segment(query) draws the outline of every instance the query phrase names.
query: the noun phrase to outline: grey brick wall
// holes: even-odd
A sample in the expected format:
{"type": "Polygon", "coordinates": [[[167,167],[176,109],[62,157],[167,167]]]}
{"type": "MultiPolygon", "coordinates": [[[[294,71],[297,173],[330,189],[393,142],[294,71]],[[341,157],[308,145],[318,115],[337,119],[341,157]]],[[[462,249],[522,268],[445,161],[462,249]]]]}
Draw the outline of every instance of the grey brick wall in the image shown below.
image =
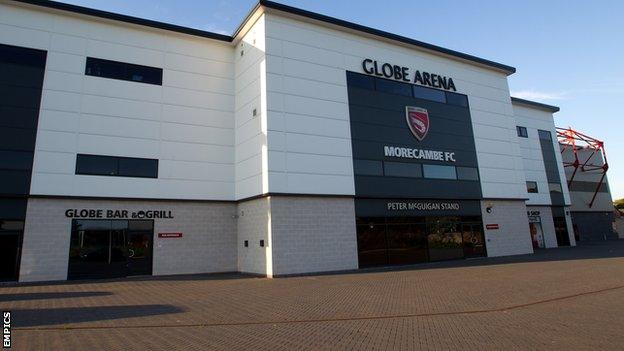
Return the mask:
{"type": "Polygon", "coordinates": [[[60,199],[48,199],[30,198],[28,204],[27,215],[25,227],[20,272],[20,281],[63,280],[67,278],[69,247],[71,232],[71,219],[64,216],[66,209],[125,209],[130,211],[143,210],[172,210],[174,219],[154,219],[154,250],[153,275],[236,271],[236,205],[232,203],[205,203],[199,202],[110,200],[60,199]],[[158,232],[183,232],[183,238],[157,238],[158,232]]]}
{"type": "Polygon", "coordinates": [[[271,250],[272,246],[270,242],[269,232],[270,222],[270,205],[269,198],[261,198],[243,202],[238,204],[237,242],[238,262],[238,270],[242,272],[272,276],[271,265],[271,250]],[[265,240],[265,247],[260,247],[260,240],[265,240]],[[249,243],[249,247],[243,247],[246,239],[249,243]]]}
{"type": "Polygon", "coordinates": [[[492,257],[533,253],[533,251],[527,216],[525,203],[524,201],[504,200],[483,200],[481,203],[486,242],[488,256],[492,257]],[[495,230],[489,230],[485,229],[486,224],[499,224],[499,229],[495,230]],[[491,213],[487,213],[486,208],[491,205],[492,207],[491,213]]]}
{"type": "Polygon", "coordinates": [[[281,275],[356,269],[358,265],[354,202],[352,198],[322,197],[300,197],[272,196],[270,200],[271,209],[273,270],[273,274],[277,276],[281,275]]]}

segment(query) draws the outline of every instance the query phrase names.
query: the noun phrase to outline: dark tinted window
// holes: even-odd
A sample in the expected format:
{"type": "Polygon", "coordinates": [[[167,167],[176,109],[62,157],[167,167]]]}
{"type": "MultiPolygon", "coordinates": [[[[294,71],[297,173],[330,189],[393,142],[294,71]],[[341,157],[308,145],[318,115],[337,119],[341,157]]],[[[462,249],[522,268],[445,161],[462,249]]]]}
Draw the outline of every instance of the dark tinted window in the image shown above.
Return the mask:
{"type": "Polygon", "coordinates": [[[425,178],[438,179],[457,179],[456,171],[454,166],[430,165],[423,165],[423,174],[425,178]]]}
{"type": "Polygon", "coordinates": [[[89,155],[81,155],[77,155],[76,168],[76,174],[99,175],[108,175],[113,176],[118,175],[118,161],[116,157],[103,156],[89,155]]]}
{"type": "Polygon", "coordinates": [[[124,158],[119,158],[118,171],[118,176],[139,177],[147,177],[156,178],[158,170],[158,160],[152,159],[124,158]]]}
{"type": "Polygon", "coordinates": [[[162,69],[158,68],[133,64],[87,57],[85,74],[88,75],[114,79],[124,80],[158,85],[162,85],[162,69]]]}
{"type": "Polygon", "coordinates": [[[412,163],[390,162],[384,162],[384,174],[387,176],[405,177],[422,178],[422,167],[420,164],[412,163]]]}
{"type": "Polygon", "coordinates": [[[520,138],[521,137],[527,138],[528,136],[528,132],[526,127],[518,126],[517,127],[517,134],[520,138]]]}
{"type": "Polygon", "coordinates": [[[383,174],[382,165],[381,161],[363,160],[359,160],[355,159],[354,162],[354,173],[357,175],[369,175],[382,176],[383,174]]]}
{"type": "Polygon", "coordinates": [[[528,181],[526,182],[527,192],[530,193],[538,193],[538,187],[537,182],[533,181],[528,181]]]}
{"type": "Polygon", "coordinates": [[[449,92],[446,92],[446,100],[448,104],[455,105],[463,107],[468,107],[468,100],[466,95],[449,92]]]}
{"type": "Polygon", "coordinates": [[[437,102],[446,103],[446,96],[444,91],[433,89],[423,87],[415,85],[412,85],[414,97],[418,98],[437,102]]]}
{"type": "Polygon", "coordinates": [[[562,192],[562,188],[560,183],[550,183],[548,184],[549,188],[549,191],[552,192],[560,193],[562,192]]]}
{"type": "Polygon", "coordinates": [[[158,160],[137,158],[120,157],[93,155],[88,155],[78,154],[76,164],[76,174],[89,175],[121,176],[130,177],[136,177],[157,178],[158,174],[158,160]]]}
{"type": "Polygon", "coordinates": [[[552,137],[550,131],[540,130],[538,130],[539,138],[545,140],[552,140],[552,137]]]}
{"type": "Polygon", "coordinates": [[[397,82],[389,80],[381,79],[376,79],[376,87],[377,91],[406,96],[412,96],[411,85],[406,83],[397,82]]]}
{"type": "Polygon", "coordinates": [[[350,86],[366,89],[373,90],[375,89],[375,84],[374,77],[364,75],[350,72],[347,72],[347,84],[350,86]]]}
{"type": "Polygon", "coordinates": [[[457,179],[462,180],[469,180],[474,181],[479,180],[478,172],[477,168],[469,167],[456,167],[457,177],[457,179]]]}

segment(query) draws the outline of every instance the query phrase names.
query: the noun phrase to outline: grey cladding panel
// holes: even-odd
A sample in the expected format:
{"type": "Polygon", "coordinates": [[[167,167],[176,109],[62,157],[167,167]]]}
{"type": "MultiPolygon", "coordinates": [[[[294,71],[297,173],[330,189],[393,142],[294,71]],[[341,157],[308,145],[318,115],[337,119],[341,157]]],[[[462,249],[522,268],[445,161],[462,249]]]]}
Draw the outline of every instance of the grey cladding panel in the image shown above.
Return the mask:
{"type": "Polygon", "coordinates": [[[356,193],[357,196],[380,197],[414,198],[441,199],[479,199],[481,196],[480,186],[474,186],[479,182],[438,179],[411,178],[384,176],[386,177],[361,176],[355,175],[356,193]],[[365,191],[365,195],[356,192],[360,190],[365,191]]]}
{"type": "MultiPolygon", "coordinates": [[[[548,139],[540,138],[540,145],[546,173],[548,182],[553,183],[561,184],[561,181],[559,173],[558,164],[556,159],[555,150],[552,139],[548,139]]],[[[563,193],[559,192],[550,192],[551,202],[553,206],[562,206],[565,204],[564,200],[563,193]]],[[[538,132],[541,133],[546,134],[543,130],[538,132]]]]}
{"type": "MultiPolygon", "coordinates": [[[[0,191],[0,195],[9,196],[27,196],[29,192],[37,125],[47,52],[43,51],[0,44],[0,191]]],[[[7,207],[11,204],[18,206],[25,206],[25,200],[2,199],[3,206],[0,206],[0,218],[9,218],[20,217],[21,209],[12,210],[7,207]]]]}

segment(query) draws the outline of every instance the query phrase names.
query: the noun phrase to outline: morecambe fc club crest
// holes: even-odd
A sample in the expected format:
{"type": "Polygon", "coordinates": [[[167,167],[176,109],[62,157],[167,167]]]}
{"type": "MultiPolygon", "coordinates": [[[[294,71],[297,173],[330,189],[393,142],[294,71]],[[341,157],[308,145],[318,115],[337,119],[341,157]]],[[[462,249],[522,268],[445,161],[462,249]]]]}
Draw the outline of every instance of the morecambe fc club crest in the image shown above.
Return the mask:
{"type": "Polygon", "coordinates": [[[426,136],[429,130],[430,123],[429,120],[428,111],[423,108],[410,106],[406,106],[406,120],[410,130],[415,137],[421,142],[426,136]]]}

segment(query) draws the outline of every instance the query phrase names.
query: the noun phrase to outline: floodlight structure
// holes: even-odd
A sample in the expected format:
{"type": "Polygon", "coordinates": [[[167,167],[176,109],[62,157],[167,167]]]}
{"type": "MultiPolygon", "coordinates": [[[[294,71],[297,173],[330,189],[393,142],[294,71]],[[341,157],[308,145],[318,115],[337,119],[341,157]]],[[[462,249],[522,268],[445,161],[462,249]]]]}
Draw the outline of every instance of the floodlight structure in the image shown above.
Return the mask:
{"type": "Polygon", "coordinates": [[[564,168],[573,167],[574,169],[571,176],[567,182],[569,188],[570,188],[578,171],[583,172],[591,172],[601,174],[600,179],[588,207],[591,208],[606,176],[606,173],[609,167],[603,141],[597,139],[576,131],[570,127],[566,128],[562,128],[556,127],[558,143],[562,145],[561,150],[562,154],[570,149],[574,157],[572,161],[563,160],[564,168]]]}

